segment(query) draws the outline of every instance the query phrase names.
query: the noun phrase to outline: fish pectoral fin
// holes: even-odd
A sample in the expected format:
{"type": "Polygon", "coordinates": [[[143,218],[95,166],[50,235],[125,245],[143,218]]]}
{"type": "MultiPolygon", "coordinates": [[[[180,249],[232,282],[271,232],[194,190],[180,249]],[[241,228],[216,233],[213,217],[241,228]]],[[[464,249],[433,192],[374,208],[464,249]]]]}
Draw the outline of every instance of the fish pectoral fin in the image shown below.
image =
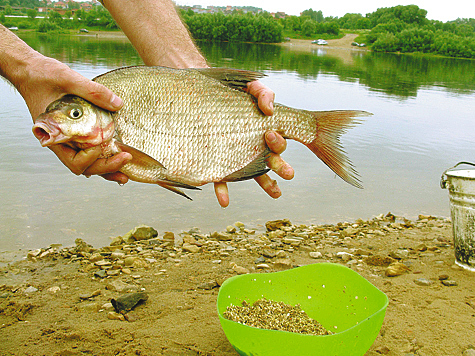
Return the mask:
{"type": "Polygon", "coordinates": [[[259,79],[266,76],[265,74],[258,72],[243,70],[232,69],[224,68],[197,68],[193,69],[199,72],[204,75],[217,80],[226,85],[232,88],[241,90],[246,88],[248,83],[259,79]]]}
{"type": "Polygon", "coordinates": [[[269,156],[271,152],[267,147],[266,150],[259,155],[256,159],[249,164],[243,168],[225,177],[222,181],[225,182],[232,182],[246,180],[254,178],[262,175],[266,173],[270,170],[267,166],[266,160],[269,156]]]}
{"type": "Polygon", "coordinates": [[[152,157],[145,153],[133,147],[127,145],[117,140],[116,141],[116,145],[121,151],[130,153],[132,155],[132,159],[129,163],[140,166],[157,166],[161,168],[166,169],[162,164],[152,157]]]}
{"type": "MultiPolygon", "coordinates": [[[[141,151],[133,147],[127,145],[117,140],[116,143],[117,147],[122,151],[130,153],[132,156],[132,160],[123,167],[141,167],[137,170],[144,172],[154,172],[145,175],[145,178],[129,177],[133,180],[159,185],[191,200],[186,194],[179,189],[180,188],[196,190],[201,190],[200,188],[181,182],[165,179],[161,176],[155,174],[157,168],[162,171],[167,169],[159,162],[152,157],[141,151]]],[[[127,174],[126,170],[124,173],[127,174]]]]}

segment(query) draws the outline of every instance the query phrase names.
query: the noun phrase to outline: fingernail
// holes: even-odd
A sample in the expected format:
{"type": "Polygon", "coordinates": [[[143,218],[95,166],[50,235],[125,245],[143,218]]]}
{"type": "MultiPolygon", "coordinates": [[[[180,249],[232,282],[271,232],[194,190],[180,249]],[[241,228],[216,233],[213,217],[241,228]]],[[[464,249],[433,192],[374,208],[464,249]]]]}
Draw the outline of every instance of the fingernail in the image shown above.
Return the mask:
{"type": "Polygon", "coordinates": [[[266,135],[267,139],[270,143],[274,143],[276,140],[276,134],[272,131],[268,131],[266,135]]]}
{"type": "Polygon", "coordinates": [[[288,179],[289,180],[293,178],[294,177],[294,173],[293,169],[289,164],[285,164],[283,168],[282,167],[282,171],[284,179],[288,179]]]}
{"type": "Polygon", "coordinates": [[[119,97],[114,94],[113,95],[111,101],[112,106],[116,108],[120,108],[122,105],[122,101],[119,97]]]}

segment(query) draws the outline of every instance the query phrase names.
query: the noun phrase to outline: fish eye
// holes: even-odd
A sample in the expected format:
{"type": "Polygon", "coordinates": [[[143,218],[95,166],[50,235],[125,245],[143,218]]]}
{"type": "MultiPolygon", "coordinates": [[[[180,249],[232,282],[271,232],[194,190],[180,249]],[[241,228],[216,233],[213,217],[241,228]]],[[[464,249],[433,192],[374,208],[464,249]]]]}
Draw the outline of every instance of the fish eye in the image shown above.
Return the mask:
{"type": "Polygon", "coordinates": [[[75,120],[80,119],[83,114],[82,110],[78,108],[74,108],[69,111],[69,117],[75,120]]]}

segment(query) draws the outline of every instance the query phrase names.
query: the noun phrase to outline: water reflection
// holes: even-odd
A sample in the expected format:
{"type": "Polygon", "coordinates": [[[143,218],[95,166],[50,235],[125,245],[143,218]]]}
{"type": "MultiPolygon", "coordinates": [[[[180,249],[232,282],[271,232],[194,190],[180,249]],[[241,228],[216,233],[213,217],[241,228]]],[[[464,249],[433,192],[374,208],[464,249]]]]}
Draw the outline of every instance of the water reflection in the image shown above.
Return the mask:
{"type": "MultiPolygon", "coordinates": [[[[344,136],[343,144],[361,175],[365,189],[357,190],[338,179],[302,145],[290,141],[284,158],[296,168],[296,176],[292,182],[279,181],[284,196],[274,201],[261,192],[253,181],[230,184],[231,206],[222,210],[216,202],[211,185],[205,186],[203,191],[192,195],[194,202],[189,202],[158,187],[136,183],[121,187],[97,177],[89,179],[73,176],[48,149],[42,149],[31,133],[31,123],[28,112],[20,96],[0,80],[0,155],[0,250],[23,247],[40,247],[57,242],[71,245],[76,237],[81,237],[97,246],[108,244],[110,236],[123,234],[136,225],[146,223],[162,231],[178,232],[197,225],[205,232],[220,229],[239,220],[255,227],[271,219],[288,218],[297,223],[319,223],[366,218],[389,211],[412,218],[421,213],[448,216],[448,196],[438,185],[441,173],[459,161],[474,160],[473,133],[475,129],[473,106],[475,86],[473,61],[380,54],[356,51],[297,52],[281,46],[267,45],[200,43],[203,52],[213,65],[264,71],[269,76],[262,80],[276,92],[277,101],[290,106],[310,110],[359,109],[374,112],[373,116],[344,136]]],[[[126,40],[73,36],[46,37],[33,34],[25,36],[27,43],[43,53],[68,63],[73,69],[90,78],[119,66],[142,64],[141,60],[126,40]]]]}

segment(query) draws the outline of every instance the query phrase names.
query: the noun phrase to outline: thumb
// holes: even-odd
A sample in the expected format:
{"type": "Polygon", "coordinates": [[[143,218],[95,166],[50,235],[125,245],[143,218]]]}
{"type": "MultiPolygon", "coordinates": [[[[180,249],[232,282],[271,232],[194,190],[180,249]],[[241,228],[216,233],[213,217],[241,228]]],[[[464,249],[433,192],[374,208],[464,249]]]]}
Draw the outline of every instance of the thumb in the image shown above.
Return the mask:
{"type": "Polygon", "coordinates": [[[113,92],[109,89],[103,85],[90,80],[86,78],[81,76],[81,79],[73,82],[75,87],[68,88],[68,92],[79,96],[102,108],[112,111],[117,111],[122,107],[123,103],[121,99],[113,92]]]}

